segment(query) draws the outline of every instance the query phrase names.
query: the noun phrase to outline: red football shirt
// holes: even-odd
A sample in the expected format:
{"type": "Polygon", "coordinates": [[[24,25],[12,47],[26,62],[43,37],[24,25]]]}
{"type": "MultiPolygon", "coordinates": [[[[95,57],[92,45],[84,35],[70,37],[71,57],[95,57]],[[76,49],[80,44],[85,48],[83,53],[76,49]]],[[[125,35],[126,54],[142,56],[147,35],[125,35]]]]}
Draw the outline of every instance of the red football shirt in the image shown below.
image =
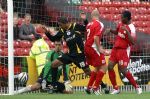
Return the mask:
{"type": "Polygon", "coordinates": [[[96,47],[95,43],[94,42],[94,36],[99,36],[101,40],[101,38],[103,29],[104,29],[104,27],[103,23],[98,20],[91,20],[93,21],[89,23],[86,28],[87,32],[85,46],[96,47]]]}
{"type": "Polygon", "coordinates": [[[129,47],[130,45],[131,47],[131,42],[130,42],[127,34],[126,31],[125,31],[120,27],[125,26],[131,34],[131,35],[134,39],[136,36],[135,28],[133,24],[126,25],[121,23],[119,24],[118,25],[117,29],[118,35],[116,37],[114,47],[117,48],[121,48],[125,49],[129,47]]]}

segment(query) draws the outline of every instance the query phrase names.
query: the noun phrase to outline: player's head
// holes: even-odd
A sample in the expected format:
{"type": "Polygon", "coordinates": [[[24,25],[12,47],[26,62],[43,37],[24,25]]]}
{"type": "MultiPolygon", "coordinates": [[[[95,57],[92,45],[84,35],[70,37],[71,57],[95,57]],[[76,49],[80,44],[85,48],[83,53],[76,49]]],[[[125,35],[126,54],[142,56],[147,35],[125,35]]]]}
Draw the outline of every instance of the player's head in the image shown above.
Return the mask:
{"type": "Polygon", "coordinates": [[[122,12],[121,19],[122,23],[127,24],[130,22],[131,18],[131,12],[126,10],[122,12]]]}
{"type": "Polygon", "coordinates": [[[16,13],[14,13],[13,22],[15,27],[18,23],[18,14],[16,13]]]}
{"type": "Polygon", "coordinates": [[[63,42],[60,40],[58,40],[54,42],[55,50],[56,52],[60,52],[62,50],[62,46],[63,42]]]}
{"type": "Polygon", "coordinates": [[[63,17],[58,18],[58,25],[63,29],[68,29],[68,25],[69,23],[66,17],[62,16],[63,17]]]}
{"type": "Polygon", "coordinates": [[[94,9],[91,13],[91,18],[94,19],[99,19],[100,14],[99,13],[98,9],[94,9]]]}
{"type": "Polygon", "coordinates": [[[31,20],[31,16],[28,12],[26,15],[25,13],[24,19],[25,17],[25,22],[28,26],[30,24],[31,20]]]}

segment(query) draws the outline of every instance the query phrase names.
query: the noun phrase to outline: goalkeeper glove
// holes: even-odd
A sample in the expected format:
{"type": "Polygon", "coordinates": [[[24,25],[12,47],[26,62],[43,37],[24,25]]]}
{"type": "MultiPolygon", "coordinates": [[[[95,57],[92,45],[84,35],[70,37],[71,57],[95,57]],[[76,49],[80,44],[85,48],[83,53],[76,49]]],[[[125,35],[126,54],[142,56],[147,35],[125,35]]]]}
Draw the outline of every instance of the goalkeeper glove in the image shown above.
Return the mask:
{"type": "Polygon", "coordinates": [[[65,90],[68,91],[72,91],[72,85],[70,83],[72,82],[68,81],[66,81],[64,82],[65,88],[65,90]]]}

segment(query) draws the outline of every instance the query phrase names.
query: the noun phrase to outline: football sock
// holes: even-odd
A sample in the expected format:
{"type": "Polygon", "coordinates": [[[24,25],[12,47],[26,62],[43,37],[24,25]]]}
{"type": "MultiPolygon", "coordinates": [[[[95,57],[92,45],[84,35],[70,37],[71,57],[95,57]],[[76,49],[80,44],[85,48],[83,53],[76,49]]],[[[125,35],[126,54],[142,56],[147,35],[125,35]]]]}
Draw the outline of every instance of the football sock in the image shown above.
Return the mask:
{"type": "Polygon", "coordinates": [[[116,76],[114,70],[113,69],[108,71],[109,77],[110,80],[112,84],[114,89],[118,90],[118,87],[116,83],[116,76]]]}
{"type": "Polygon", "coordinates": [[[28,86],[17,91],[15,92],[18,94],[19,94],[31,91],[31,85],[28,86]]]}
{"type": "Polygon", "coordinates": [[[104,72],[100,70],[100,71],[97,72],[95,83],[94,82],[94,87],[92,88],[97,89],[99,88],[100,81],[101,82],[103,77],[105,73],[104,72]]]}
{"type": "Polygon", "coordinates": [[[87,88],[88,86],[88,88],[92,88],[92,86],[96,78],[96,75],[97,73],[93,71],[92,70],[91,74],[88,84],[87,88]]]}
{"type": "Polygon", "coordinates": [[[125,76],[134,87],[137,88],[139,87],[135,80],[134,79],[131,73],[129,71],[125,73],[125,76]]]}

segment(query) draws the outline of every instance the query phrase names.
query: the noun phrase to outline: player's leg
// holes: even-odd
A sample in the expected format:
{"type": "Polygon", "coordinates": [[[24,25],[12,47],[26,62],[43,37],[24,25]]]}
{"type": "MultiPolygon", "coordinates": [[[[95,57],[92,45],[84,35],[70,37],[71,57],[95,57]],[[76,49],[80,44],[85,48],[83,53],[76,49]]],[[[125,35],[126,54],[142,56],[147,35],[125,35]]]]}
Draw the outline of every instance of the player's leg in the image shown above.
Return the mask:
{"type": "Polygon", "coordinates": [[[137,92],[137,94],[141,94],[142,92],[142,90],[139,86],[134,79],[134,78],[130,72],[126,67],[122,68],[124,67],[119,66],[120,68],[119,69],[124,76],[126,77],[136,90],[137,92]]]}
{"type": "MultiPolygon", "coordinates": [[[[99,55],[96,51],[96,50],[91,47],[87,47],[85,50],[86,59],[87,63],[95,67],[94,68],[94,69],[91,73],[91,74],[88,84],[86,92],[88,93],[88,91],[89,93],[92,88],[97,96],[98,95],[100,94],[99,89],[99,85],[105,73],[105,69],[100,67],[106,64],[105,58],[103,54],[99,55]]],[[[104,68],[105,66],[107,71],[107,68],[105,65],[104,68]]]]}
{"type": "Polygon", "coordinates": [[[119,87],[117,86],[116,79],[116,75],[114,69],[113,69],[115,65],[116,65],[118,60],[117,59],[118,52],[117,49],[113,48],[115,49],[112,49],[110,57],[108,63],[108,70],[109,78],[113,86],[113,92],[112,90],[111,94],[117,94],[121,91],[119,91],[119,87]]]}
{"type": "Polygon", "coordinates": [[[72,62],[71,56],[70,58],[68,54],[63,54],[62,56],[58,58],[53,61],[51,66],[53,67],[51,68],[56,68],[65,64],[68,64],[72,62]]]}
{"type": "Polygon", "coordinates": [[[44,68],[43,68],[41,73],[39,77],[38,78],[37,82],[33,85],[29,85],[26,87],[19,90],[15,92],[15,94],[19,94],[31,91],[33,91],[37,90],[41,88],[41,84],[43,80],[43,78],[44,68]]]}
{"type": "Polygon", "coordinates": [[[97,95],[101,94],[99,92],[99,85],[102,80],[102,79],[108,68],[106,64],[105,58],[103,54],[100,54],[102,55],[98,58],[100,62],[97,62],[97,65],[96,63],[94,64],[98,66],[95,67],[97,71],[97,73],[94,85],[93,84],[93,89],[96,95],[97,95]]]}
{"type": "Polygon", "coordinates": [[[116,94],[120,93],[119,87],[117,86],[116,79],[116,75],[114,69],[113,69],[116,64],[116,62],[114,62],[110,60],[109,59],[108,66],[108,70],[109,78],[113,86],[113,92],[112,90],[111,94],[116,94]]]}
{"type": "Polygon", "coordinates": [[[130,72],[127,68],[130,58],[129,55],[126,50],[123,50],[120,52],[122,56],[123,55],[125,57],[120,57],[119,64],[119,69],[121,72],[129,81],[134,87],[137,91],[138,94],[141,94],[142,93],[142,89],[140,88],[139,87],[139,86],[134,79],[134,78],[130,72]]]}

